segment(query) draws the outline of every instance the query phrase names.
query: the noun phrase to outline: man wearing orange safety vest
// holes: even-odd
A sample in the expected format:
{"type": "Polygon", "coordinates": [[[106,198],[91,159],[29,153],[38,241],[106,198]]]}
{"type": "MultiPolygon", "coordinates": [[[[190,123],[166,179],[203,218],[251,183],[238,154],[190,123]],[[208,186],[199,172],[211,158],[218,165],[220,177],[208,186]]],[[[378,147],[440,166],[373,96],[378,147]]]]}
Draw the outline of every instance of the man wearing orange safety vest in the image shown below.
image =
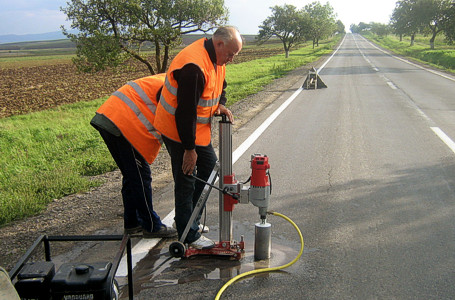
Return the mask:
{"type": "Polygon", "coordinates": [[[161,93],[165,77],[164,73],[129,82],[111,95],[104,104],[100,106],[92,120],[91,123],[100,133],[122,174],[122,196],[124,208],[124,228],[126,233],[131,234],[142,232],[144,238],[176,237],[176,230],[166,226],[162,223],[160,218],[153,209],[150,165],[155,159],[160,149],[162,141],[160,133],[156,131],[153,125],[157,103],[161,93]]]}
{"type": "MultiPolygon", "coordinates": [[[[213,35],[211,39],[200,39],[186,47],[173,59],[167,72],[165,82],[157,109],[154,126],[162,135],[163,140],[170,155],[174,180],[175,214],[176,227],[180,238],[191,216],[194,206],[203,190],[204,184],[194,179],[191,174],[195,175],[203,180],[207,180],[216,163],[217,158],[211,143],[211,121],[214,114],[226,114],[232,124],[233,120],[232,113],[224,106],[226,102],[225,90],[226,86],[225,77],[225,64],[232,61],[242,48],[243,42],[239,32],[234,27],[229,26],[219,28],[213,35]]],[[[199,220],[195,220],[188,233],[185,242],[194,248],[201,249],[211,248],[215,245],[213,241],[200,234],[209,230],[199,224],[199,220]]]]}

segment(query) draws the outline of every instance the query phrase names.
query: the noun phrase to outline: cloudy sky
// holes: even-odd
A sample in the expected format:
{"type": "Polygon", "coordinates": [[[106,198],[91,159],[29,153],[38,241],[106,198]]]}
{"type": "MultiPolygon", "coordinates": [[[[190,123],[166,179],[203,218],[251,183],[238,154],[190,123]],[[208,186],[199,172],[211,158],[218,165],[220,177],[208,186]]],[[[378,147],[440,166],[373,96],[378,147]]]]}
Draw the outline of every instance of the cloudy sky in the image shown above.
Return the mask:
{"type": "MultiPolygon", "coordinates": [[[[60,11],[60,7],[65,6],[68,0],[0,0],[0,35],[13,34],[19,35],[51,32],[60,30],[60,25],[64,25],[69,28],[69,23],[66,22],[66,16],[60,11]]],[[[244,34],[255,34],[259,31],[258,27],[271,13],[270,7],[277,5],[290,4],[300,8],[316,0],[225,0],[225,6],[230,10],[230,18],[229,23],[239,28],[240,32],[244,34]]],[[[321,5],[327,2],[333,7],[338,19],[340,19],[348,31],[350,24],[356,24],[363,22],[367,23],[371,22],[388,23],[394,8],[397,0],[320,0],[321,5]]]]}

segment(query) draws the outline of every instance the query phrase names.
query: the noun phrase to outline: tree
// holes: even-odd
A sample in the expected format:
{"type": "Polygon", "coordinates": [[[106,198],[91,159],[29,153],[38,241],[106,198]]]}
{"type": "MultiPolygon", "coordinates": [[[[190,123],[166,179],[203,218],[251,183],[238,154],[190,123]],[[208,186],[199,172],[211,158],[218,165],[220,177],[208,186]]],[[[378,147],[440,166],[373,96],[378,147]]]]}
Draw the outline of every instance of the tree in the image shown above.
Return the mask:
{"type": "Polygon", "coordinates": [[[318,2],[314,2],[309,4],[304,7],[304,11],[309,15],[309,29],[308,33],[313,42],[313,48],[319,45],[319,40],[323,38],[331,35],[336,29],[336,24],[334,10],[328,2],[324,5],[322,5],[318,2]]]}
{"type": "Polygon", "coordinates": [[[448,42],[452,45],[455,40],[455,2],[453,2],[447,10],[446,12],[446,16],[443,22],[444,33],[448,42]]]}
{"type": "Polygon", "coordinates": [[[259,26],[260,30],[256,41],[261,44],[275,36],[282,42],[285,52],[286,59],[288,58],[290,49],[305,40],[305,30],[307,23],[307,16],[298,11],[296,7],[292,5],[285,4],[282,6],[275,6],[270,8],[272,11],[272,15],[270,16],[259,26]]]}
{"type": "Polygon", "coordinates": [[[372,22],[370,24],[371,28],[371,32],[379,36],[384,36],[388,35],[390,31],[390,27],[388,25],[380,23],[372,22]]]}
{"type": "Polygon", "coordinates": [[[414,43],[415,35],[419,31],[421,27],[421,23],[414,12],[415,8],[412,8],[415,6],[416,0],[401,0],[396,3],[396,6],[392,14],[391,21],[391,26],[396,34],[400,35],[400,41],[402,40],[402,36],[407,35],[411,37],[411,47],[414,43]]]}
{"type": "Polygon", "coordinates": [[[351,24],[350,27],[350,31],[353,33],[360,33],[360,29],[359,29],[358,25],[354,24],[351,24]]]}
{"type": "Polygon", "coordinates": [[[437,34],[447,28],[450,16],[449,14],[452,0],[402,0],[397,2],[397,5],[393,13],[391,20],[392,26],[398,34],[409,34],[411,37],[411,46],[413,43],[415,34],[418,32],[431,35],[430,44],[431,49],[434,49],[434,42],[437,34]]]}
{"type": "Polygon", "coordinates": [[[336,23],[336,32],[344,34],[346,32],[345,29],[345,25],[341,22],[343,21],[339,20],[336,23]]]}
{"type": "Polygon", "coordinates": [[[367,31],[371,29],[371,25],[363,22],[360,22],[357,27],[359,31],[359,33],[363,31],[367,31]]]}
{"type": "Polygon", "coordinates": [[[87,72],[95,72],[110,67],[116,67],[129,58],[133,58],[146,65],[151,74],[161,73],[166,71],[169,59],[170,50],[181,43],[181,35],[198,32],[207,32],[225,23],[227,19],[227,10],[224,6],[224,0],[131,0],[127,1],[119,0],[71,0],[66,7],[61,9],[72,23],[71,28],[80,32],[74,35],[63,28],[64,34],[77,44],[77,56],[73,61],[80,70],[87,72]],[[148,57],[146,49],[153,49],[155,53],[154,57],[148,57]]]}
{"type": "Polygon", "coordinates": [[[446,13],[450,7],[451,0],[418,0],[415,4],[415,11],[417,18],[421,23],[424,27],[423,28],[428,30],[431,35],[430,41],[430,45],[431,49],[434,49],[434,42],[436,37],[438,33],[444,30],[443,24],[444,24],[446,17],[446,13]]]}

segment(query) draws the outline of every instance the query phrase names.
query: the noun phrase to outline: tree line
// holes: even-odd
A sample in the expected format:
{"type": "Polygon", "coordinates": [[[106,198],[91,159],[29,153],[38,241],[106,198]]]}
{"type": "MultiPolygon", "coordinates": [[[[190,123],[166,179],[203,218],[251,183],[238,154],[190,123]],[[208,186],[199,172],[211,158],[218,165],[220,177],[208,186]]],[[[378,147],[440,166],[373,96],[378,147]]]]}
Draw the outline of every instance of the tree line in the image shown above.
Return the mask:
{"type": "Polygon", "coordinates": [[[391,17],[389,24],[371,23],[367,24],[362,22],[357,25],[351,25],[350,30],[354,33],[359,33],[365,30],[369,30],[376,35],[383,36],[392,33],[399,35],[401,41],[403,36],[409,36],[411,39],[411,46],[413,45],[416,34],[420,33],[430,37],[429,41],[431,49],[434,49],[434,42],[436,37],[440,32],[444,33],[446,39],[449,44],[453,44],[455,40],[455,2],[452,0],[401,0],[396,2],[396,5],[391,17]]]}
{"type": "Polygon", "coordinates": [[[307,5],[303,8],[299,10],[295,6],[286,4],[282,6],[277,6],[271,7],[272,15],[267,18],[263,22],[259,27],[260,29],[257,39],[259,43],[263,43],[273,37],[277,37],[282,42],[285,52],[286,57],[288,57],[290,49],[294,46],[309,40],[313,41],[313,48],[319,45],[319,40],[331,36],[337,32],[344,33],[345,28],[342,22],[336,19],[336,15],[332,7],[328,2],[324,5],[318,2],[314,2],[307,5]]]}
{"type": "MultiPolygon", "coordinates": [[[[182,44],[182,35],[194,33],[207,33],[227,23],[229,10],[224,6],[224,0],[72,0],[67,2],[67,6],[61,9],[66,15],[71,24],[72,31],[62,27],[63,32],[76,46],[76,57],[72,60],[79,70],[85,72],[96,72],[111,67],[116,67],[122,64],[127,60],[133,58],[146,65],[151,74],[166,72],[170,58],[170,51],[182,44]]],[[[271,8],[273,14],[262,22],[257,40],[259,44],[263,43],[274,36],[281,40],[287,57],[292,46],[311,39],[313,43],[313,47],[318,45],[320,39],[330,36],[335,32],[344,32],[344,26],[340,21],[336,21],[333,9],[329,4],[322,5],[318,2],[314,2],[299,10],[291,5],[275,6],[271,8]]]]}

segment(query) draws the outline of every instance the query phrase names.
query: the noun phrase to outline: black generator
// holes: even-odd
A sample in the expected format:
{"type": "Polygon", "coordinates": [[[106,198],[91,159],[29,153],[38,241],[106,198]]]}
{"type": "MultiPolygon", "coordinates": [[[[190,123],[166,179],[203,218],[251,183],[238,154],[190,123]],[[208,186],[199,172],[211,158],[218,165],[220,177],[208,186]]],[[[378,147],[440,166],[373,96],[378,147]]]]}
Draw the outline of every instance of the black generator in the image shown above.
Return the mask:
{"type": "Polygon", "coordinates": [[[17,277],[17,280],[15,284],[15,288],[19,295],[21,299],[29,299],[46,300],[50,299],[50,289],[51,281],[55,274],[55,268],[54,263],[47,261],[31,262],[24,265],[17,277]]]}
{"type": "Polygon", "coordinates": [[[118,287],[116,281],[112,282],[107,278],[112,266],[112,262],[97,262],[95,263],[66,263],[61,266],[51,281],[51,294],[53,300],[68,299],[76,300],[91,299],[97,300],[118,299],[118,287]]]}
{"type": "Polygon", "coordinates": [[[133,299],[132,260],[130,235],[75,236],[49,236],[43,235],[38,238],[9,273],[9,277],[19,295],[22,300],[85,300],[89,299],[94,300],[116,300],[119,296],[118,284],[114,278],[123,255],[126,251],[128,274],[128,293],[129,299],[133,299]],[[51,259],[50,248],[50,242],[60,242],[63,241],[121,241],[121,246],[112,262],[76,263],[71,262],[62,264],[56,272],[54,264],[51,259]],[[44,247],[45,261],[28,262],[33,255],[37,247],[41,245],[42,243],[44,247]]]}

